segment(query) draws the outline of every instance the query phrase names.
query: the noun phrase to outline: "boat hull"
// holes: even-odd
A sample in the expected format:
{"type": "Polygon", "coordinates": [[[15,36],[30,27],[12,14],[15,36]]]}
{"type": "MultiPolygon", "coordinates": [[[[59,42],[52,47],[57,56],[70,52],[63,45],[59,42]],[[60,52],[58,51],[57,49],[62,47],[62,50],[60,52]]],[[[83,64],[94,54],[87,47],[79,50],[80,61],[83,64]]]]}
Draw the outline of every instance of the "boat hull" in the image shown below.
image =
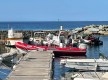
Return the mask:
{"type": "Polygon", "coordinates": [[[41,50],[45,51],[49,48],[46,46],[40,46],[30,45],[23,42],[16,42],[15,44],[16,48],[20,48],[19,49],[30,51],[28,50],[36,50],[39,51],[37,50],[41,51],[39,50],[43,51],[41,50]]]}
{"type": "Polygon", "coordinates": [[[85,56],[86,55],[86,51],[62,51],[57,50],[53,51],[55,57],[66,56],[85,56]]]}
{"type": "Polygon", "coordinates": [[[86,54],[86,49],[84,48],[85,49],[73,47],[67,47],[63,48],[59,47],[53,47],[43,46],[39,46],[31,45],[24,43],[20,42],[16,42],[16,45],[15,43],[16,48],[19,48],[23,50],[39,50],[43,51],[50,50],[53,48],[53,52],[55,56],[55,57],[64,56],[85,56],[86,54]]]}
{"type": "Polygon", "coordinates": [[[5,45],[9,47],[15,47],[15,43],[18,42],[23,42],[23,39],[21,38],[9,38],[5,39],[5,45]]]}
{"type": "Polygon", "coordinates": [[[15,44],[16,48],[19,48],[25,50],[36,50],[37,48],[37,47],[33,45],[29,45],[25,43],[21,42],[16,42],[15,44]]]}

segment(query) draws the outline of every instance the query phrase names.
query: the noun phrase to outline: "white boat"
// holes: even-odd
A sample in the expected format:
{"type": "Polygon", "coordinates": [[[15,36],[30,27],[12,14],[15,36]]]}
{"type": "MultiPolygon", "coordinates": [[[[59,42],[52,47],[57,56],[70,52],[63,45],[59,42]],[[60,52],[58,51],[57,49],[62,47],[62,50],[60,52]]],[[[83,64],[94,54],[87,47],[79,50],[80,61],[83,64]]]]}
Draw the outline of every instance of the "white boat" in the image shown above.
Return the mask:
{"type": "Polygon", "coordinates": [[[23,38],[22,33],[15,33],[13,29],[12,28],[8,30],[8,36],[5,40],[5,45],[7,46],[11,46],[11,47],[15,46],[15,42],[23,42],[23,38]]]}

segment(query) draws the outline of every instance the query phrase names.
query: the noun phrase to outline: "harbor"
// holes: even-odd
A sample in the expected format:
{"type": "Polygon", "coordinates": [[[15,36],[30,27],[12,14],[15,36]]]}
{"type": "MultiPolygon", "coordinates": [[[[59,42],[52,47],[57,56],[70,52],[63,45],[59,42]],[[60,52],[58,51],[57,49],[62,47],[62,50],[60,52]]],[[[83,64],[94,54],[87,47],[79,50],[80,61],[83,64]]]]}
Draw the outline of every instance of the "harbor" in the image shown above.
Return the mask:
{"type": "Polygon", "coordinates": [[[0,3],[0,80],[108,80],[108,17],[108,13],[107,9],[108,5],[108,0],[103,1],[101,0],[46,0],[10,0],[4,1],[6,0],[1,0],[0,3]]]}
{"type": "MultiPolygon", "coordinates": [[[[10,61],[12,62],[11,71],[9,74],[6,78],[6,80],[20,80],[18,79],[25,80],[72,80],[73,77],[74,79],[75,80],[89,80],[87,79],[94,80],[107,80],[108,78],[102,76],[106,76],[107,74],[108,69],[106,68],[108,63],[107,64],[107,59],[103,61],[102,60],[98,60],[100,57],[99,53],[104,52],[103,55],[106,55],[107,58],[107,50],[103,50],[107,47],[107,35],[101,34],[97,31],[98,30],[92,31],[89,27],[88,30],[90,29],[89,33],[87,33],[87,35],[93,34],[94,37],[94,35],[99,36],[99,39],[104,42],[101,44],[97,44],[99,43],[94,44],[94,42],[90,43],[82,43],[85,45],[77,47],[76,49],[76,43],[74,43],[75,45],[75,49],[72,42],[72,45],[70,45],[70,43],[67,42],[65,46],[65,42],[61,40],[61,42],[55,43],[52,41],[54,43],[48,44],[47,45],[48,42],[45,43],[47,44],[39,43],[32,46],[32,43],[28,44],[28,41],[33,39],[35,41],[39,41],[41,42],[45,40],[47,35],[47,38],[55,37],[53,40],[53,38],[50,40],[58,41],[55,34],[63,33],[61,32],[65,33],[66,37],[61,39],[69,39],[68,36],[72,35],[70,38],[74,39],[78,44],[78,46],[81,42],[79,43],[80,38],[78,38],[83,36],[81,35],[88,31],[84,31],[87,30],[86,27],[80,28],[76,28],[72,30],[66,30],[62,29],[63,27],[64,26],[60,26],[60,30],[54,30],[36,31],[16,31],[12,29],[10,29],[10,36],[7,31],[3,33],[2,32],[1,42],[3,42],[4,43],[6,47],[11,47],[16,43],[17,43],[15,50],[17,51],[14,53],[2,53],[1,58],[2,56],[1,61],[6,59],[8,56],[18,55],[20,54],[21,56],[17,58],[17,59],[14,63],[14,59],[12,57],[10,61]],[[22,43],[18,43],[16,42],[21,42],[16,39],[20,39],[18,38],[22,39],[22,37],[24,42],[25,38],[27,42],[22,43]],[[84,63],[84,65],[77,65],[74,63],[84,63]],[[8,34],[8,37],[3,37],[4,33],[8,34]],[[24,49],[23,52],[19,52],[21,51],[17,48],[21,48],[24,49]],[[11,45],[9,43],[7,46],[6,42],[7,44],[6,40],[10,41],[11,45]],[[97,66],[101,66],[102,68],[100,71],[97,66]],[[67,67],[70,71],[71,72],[65,71],[67,67]],[[72,59],[70,62],[68,60],[64,61],[66,59],[72,59]],[[60,64],[62,60],[63,58],[63,64],[60,64]],[[56,73],[57,69],[59,72],[60,74],[56,73]],[[79,60],[76,60],[73,58],[77,58],[79,60]],[[57,59],[61,59],[60,60],[56,62],[57,59]],[[27,33],[27,34],[25,37],[24,34],[27,33]],[[85,65],[86,62],[89,65],[85,65]],[[52,34],[54,35],[49,35],[49,33],[52,34]],[[40,36],[42,38],[37,38],[40,36]],[[70,46],[73,46],[72,49],[70,46]],[[77,51],[81,49],[81,51],[77,51]],[[69,48],[68,45],[68,43],[69,44],[69,48]],[[64,62],[68,61],[67,62],[67,63],[64,62]],[[91,76],[89,74],[90,72],[91,76]],[[14,35],[11,34],[13,33],[14,35]],[[75,68],[77,69],[72,69],[75,68]],[[60,73],[61,72],[62,70],[62,73],[60,73]],[[94,75],[95,77],[92,76],[94,75]],[[84,52],[83,50],[84,48],[84,52]],[[59,54],[59,58],[58,56],[59,54]],[[59,71],[58,69],[59,67],[59,71]]],[[[88,36],[85,38],[81,38],[84,39],[82,40],[87,39],[88,36]]],[[[92,27],[93,29],[95,28],[93,27],[92,27]]],[[[92,39],[94,38],[93,36],[92,39]]]]}

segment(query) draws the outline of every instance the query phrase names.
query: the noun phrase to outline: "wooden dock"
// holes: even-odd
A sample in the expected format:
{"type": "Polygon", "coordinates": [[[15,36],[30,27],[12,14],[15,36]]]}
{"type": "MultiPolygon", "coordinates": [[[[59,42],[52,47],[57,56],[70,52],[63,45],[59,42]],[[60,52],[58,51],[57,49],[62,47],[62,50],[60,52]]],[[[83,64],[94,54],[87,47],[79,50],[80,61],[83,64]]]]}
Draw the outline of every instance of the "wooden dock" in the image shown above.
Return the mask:
{"type": "Polygon", "coordinates": [[[21,61],[20,60],[19,64],[17,64],[15,69],[13,69],[13,70],[7,78],[7,80],[52,80],[52,74],[53,72],[52,67],[53,57],[52,53],[51,55],[52,51],[32,51],[30,52],[26,55],[25,55],[21,61]]]}

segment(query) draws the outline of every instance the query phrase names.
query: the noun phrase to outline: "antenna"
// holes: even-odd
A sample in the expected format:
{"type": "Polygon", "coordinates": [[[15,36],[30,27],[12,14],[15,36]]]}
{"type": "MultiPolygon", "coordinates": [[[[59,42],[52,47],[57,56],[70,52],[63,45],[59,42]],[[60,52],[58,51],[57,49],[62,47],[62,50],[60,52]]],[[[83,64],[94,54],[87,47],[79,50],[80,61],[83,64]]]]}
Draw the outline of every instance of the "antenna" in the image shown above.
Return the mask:
{"type": "Polygon", "coordinates": [[[60,21],[59,17],[58,19],[58,23],[60,21]]]}
{"type": "Polygon", "coordinates": [[[8,30],[9,28],[9,23],[8,25],[8,30]]]}

